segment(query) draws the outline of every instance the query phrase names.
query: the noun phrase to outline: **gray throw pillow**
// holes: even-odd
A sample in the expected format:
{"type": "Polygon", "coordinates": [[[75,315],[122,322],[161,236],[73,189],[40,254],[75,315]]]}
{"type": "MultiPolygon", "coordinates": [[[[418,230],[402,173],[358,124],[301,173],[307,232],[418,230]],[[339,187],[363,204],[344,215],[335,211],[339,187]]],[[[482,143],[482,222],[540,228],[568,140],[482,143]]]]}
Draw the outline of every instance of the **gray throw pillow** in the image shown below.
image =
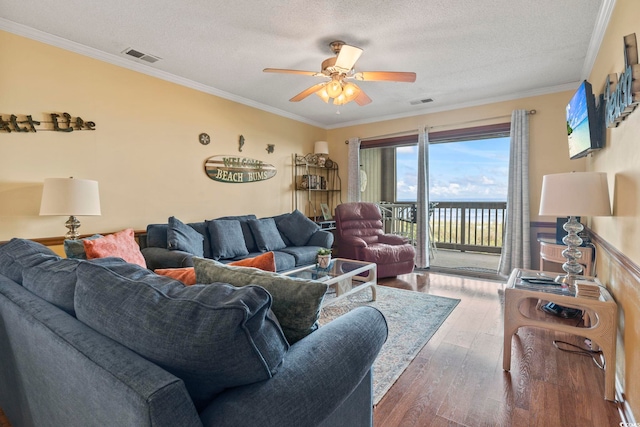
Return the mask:
{"type": "Polygon", "coordinates": [[[289,277],[274,273],[251,268],[231,266],[214,261],[201,258],[193,258],[197,283],[212,283],[217,282],[226,283],[239,287],[250,285],[257,285],[267,290],[273,297],[272,309],[277,318],[288,341],[292,344],[307,336],[318,328],[317,322],[320,312],[321,305],[328,287],[325,283],[289,277]]]}
{"type": "Polygon", "coordinates": [[[317,224],[306,217],[303,213],[298,210],[294,210],[291,214],[281,217],[276,223],[278,230],[284,234],[291,242],[295,246],[305,246],[311,237],[319,228],[317,224]]]}
{"type": "Polygon", "coordinates": [[[230,259],[242,256],[245,256],[249,254],[245,241],[240,222],[237,220],[211,220],[207,224],[211,242],[211,251],[213,259],[230,259]]]}
{"type": "Polygon", "coordinates": [[[22,284],[23,278],[23,271],[27,268],[41,263],[48,260],[61,259],[51,249],[39,243],[26,239],[15,238],[0,246],[0,273],[17,283],[22,284]]]}
{"type": "Polygon", "coordinates": [[[228,285],[194,285],[186,287],[178,281],[151,272],[138,266],[119,266],[105,267],[84,262],[79,265],[74,306],[78,319],[94,329],[127,347],[182,379],[198,411],[202,410],[214,397],[225,389],[266,380],[274,376],[289,347],[276,319],[270,309],[272,297],[264,289],[254,286],[239,289],[228,285]]]}
{"type": "Polygon", "coordinates": [[[86,238],[80,239],[66,239],[63,244],[65,253],[67,258],[74,259],[87,259],[86,254],[84,247],[84,240],[92,240],[103,237],[102,235],[98,234],[94,234],[94,235],[86,238]]]}
{"type": "Polygon", "coordinates": [[[286,246],[278,230],[275,222],[273,218],[264,218],[262,219],[252,219],[247,221],[250,227],[257,244],[258,248],[261,252],[267,252],[285,248],[286,246]]]}
{"type": "Polygon", "coordinates": [[[202,257],[203,255],[203,243],[204,239],[203,235],[198,232],[190,226],[185,224],[173,216],[168,219],[167,240],[167,248],[170,250],[178,250],[190,253],[191,255],[202,257]]]}

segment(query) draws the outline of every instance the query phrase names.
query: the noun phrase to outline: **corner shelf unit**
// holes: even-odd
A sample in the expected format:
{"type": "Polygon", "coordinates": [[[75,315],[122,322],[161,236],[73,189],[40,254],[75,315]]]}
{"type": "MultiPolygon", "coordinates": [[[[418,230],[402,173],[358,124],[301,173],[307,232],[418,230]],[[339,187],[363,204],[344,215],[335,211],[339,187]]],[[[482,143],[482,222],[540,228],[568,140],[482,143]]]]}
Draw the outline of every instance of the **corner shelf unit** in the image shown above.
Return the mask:
{"type": "Polygon", "coordinates": [[[322,158],[319,162],[319,156],[312,154],[303,155],[293,154],[293,179],[295,207],[316,222],[325,222],[333,219],[336,206],[341,203],[341,181],[337,163],[327,159],[323,166],[322,158]],[[323,214],[322,205],[327,205],[325,211],[323,214]]]}

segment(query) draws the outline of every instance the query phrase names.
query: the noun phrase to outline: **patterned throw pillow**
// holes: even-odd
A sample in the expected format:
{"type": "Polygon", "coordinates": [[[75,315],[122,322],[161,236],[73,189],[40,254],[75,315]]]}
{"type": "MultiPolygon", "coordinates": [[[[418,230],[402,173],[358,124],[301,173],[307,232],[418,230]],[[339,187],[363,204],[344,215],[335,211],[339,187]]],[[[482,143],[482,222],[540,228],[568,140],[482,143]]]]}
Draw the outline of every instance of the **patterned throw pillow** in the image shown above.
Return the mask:
{"type": "Polygon", "coordinates": [[[85,250],[88,259],[111,257],[117,257],[121,258],[127,262],[139,265],[146,268],[146,262],[134,237],[134,229],[125,229],[125,230],[93,240],[84,240],[83,243],[85,250]]]}
{"type": "Polygon", "coordinates": [[[84,247],[84,240],[92,240],[103,237],[103,236],[99,234],[95,234],[92,236],[81,239],[69,239],[65,240],[63,244],[66,257],[70,259],[86,259],[86,253],[84,247]]]}
{"type": "Polygon", "coordinates": [[[326,283],[289,277],[275,273],[252,269],[226,265],[213,260],[193,257],[197,283],[227,283],[237,287],[244,287],[250,285],[257,285],[267,290],[273,298],[272,310],[276,316],[289,343],[293,344],[319,328],[317,322],[320,312],[321,305],[328,287],[326,283]]]}
{"type": "Polygon", "coordinates": [[[276,266],[275,257],[274,253],[270,251],[252,258],[248,258],[241,260],[232,262],[228,264],[232,266],[247,267],[251,267],[270,272],[276,272],[276,266]]]}
{"type": "MultiPolygon", "coordinates": [[[[273,252],[269,252],[252,258],[248,258],[241,260],[229,263],[229,265],[236,266],[253,267],[265,271],[275,272],[276,270],[275,257],[273,252]]],[[[153,271],[157,274],[167,276],[177,280],[188,286],[193,285],[197,283],[194,267],[185,267],[183,268],[177,268],[157,269],[153,271]]]]}

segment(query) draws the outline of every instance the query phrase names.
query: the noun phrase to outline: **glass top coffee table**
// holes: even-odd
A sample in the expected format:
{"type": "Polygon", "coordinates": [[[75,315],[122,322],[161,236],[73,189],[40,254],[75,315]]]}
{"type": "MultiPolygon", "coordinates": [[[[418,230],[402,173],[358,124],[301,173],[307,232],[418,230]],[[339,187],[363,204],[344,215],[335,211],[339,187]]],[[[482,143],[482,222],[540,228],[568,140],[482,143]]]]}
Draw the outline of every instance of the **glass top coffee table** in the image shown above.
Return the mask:
{"type": "Polygon", "coordinates": [[[325,305],[334,303],[350,294],[363,290],[370,287],[372,292],[372,300],[376,300],[377,269],[375,263],[339,258],[333,258],[328,268],[321,268],[316,265],[311,265],[281,273],[287,276],[320,281],[325,283],[334,288],[336,297],[325,302],[325,305]]]}

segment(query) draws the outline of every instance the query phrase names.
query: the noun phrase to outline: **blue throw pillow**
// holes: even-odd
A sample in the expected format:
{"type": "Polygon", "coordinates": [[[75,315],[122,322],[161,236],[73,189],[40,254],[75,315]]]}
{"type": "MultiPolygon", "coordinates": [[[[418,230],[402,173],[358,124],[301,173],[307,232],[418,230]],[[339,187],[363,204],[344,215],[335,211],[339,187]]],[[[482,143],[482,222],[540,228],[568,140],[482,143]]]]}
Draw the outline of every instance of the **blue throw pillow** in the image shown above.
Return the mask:
{"type": "Polygon", "coordinates": [[[202,410],[214,397],[225,389],[267,380],[275,374],[289,347],[275,316],[271,311],[271,295],[259,286],[237,288],[227,284],[185,286],[177,280],[158,275],[141,267],[130,265],[105,267],[82,261],[79,267],[74,306],[78,319],[89,326],[132,350],[183,380],[198,411],[202,410]]]}
{"type": "Polygon", "coordinates": [[[203,243],[204,239],[203,235],[198,232],[193,228],[185,224],[173,216],[168,219],[167,240],[167,248],[170,250],[178,250],[186,252],[199,257],[203,257],[203,243]]]}
{"type": "Polygon", "coordinates": [[[217,260],[222,259],[229,259],[249,255],[242,229],[241,224],[238,220],[213,220],[206,223],[208,228],[211,244],[211,248],[212,258],[217,260]]]}
{"type": "Polygon", "coordinates": [[[247,220],[257,244],[258,248],[261,252],[265,252],[277,250],[285,248],[286,246],[276,226],[276,224],[273,218],[265,218],[261,219],[253,219],[247,220]]]}
{"type": "Polygon", "coordinates": [[[92,240],[103,237],[102,235],[98,234],[93,234],[95,235],[82,239],[68,239],[64,241],[64,250],[67,258],[74,259],[87,259],[86,254],[84,247],[84,240],[92,240]]]}
{"type": "Polygon", "coordinates": [[[308,218],[298,210],[294,210],[291,214],[283,216],[276,222],[277,228],[292,242],[294,246],[305,246],[311,237],[319,228],[319,226],[308,218]]]}

